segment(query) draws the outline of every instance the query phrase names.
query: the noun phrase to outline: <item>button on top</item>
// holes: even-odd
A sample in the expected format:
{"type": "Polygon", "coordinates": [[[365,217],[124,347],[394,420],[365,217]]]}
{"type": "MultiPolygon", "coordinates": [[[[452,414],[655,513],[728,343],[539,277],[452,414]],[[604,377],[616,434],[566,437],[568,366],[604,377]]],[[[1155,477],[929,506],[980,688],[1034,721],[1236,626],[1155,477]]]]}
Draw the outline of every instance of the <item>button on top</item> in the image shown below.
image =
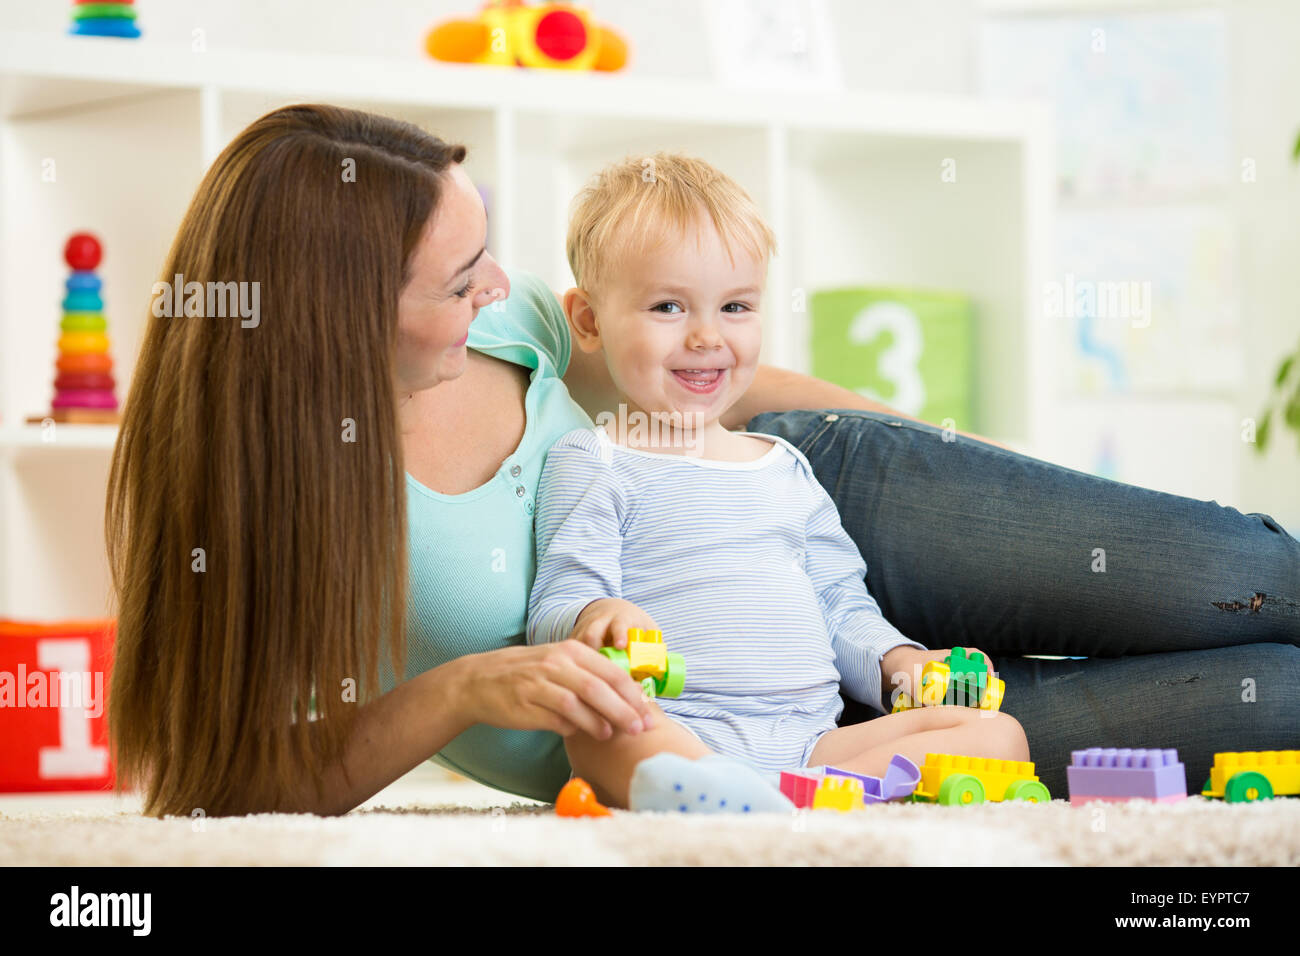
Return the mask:
{"type": "Polygon", "coordinates": [[[510,467],[510,475],[513,477],[518,477],[521,473],[521,467],[517,464],[510,467]]]}
{"type": "Polygon", "coordinates": [[[825,417],[824,421],[829,422],[834,422],[838,420],[839,416],[836,414],[829,414],[825,417]]]}

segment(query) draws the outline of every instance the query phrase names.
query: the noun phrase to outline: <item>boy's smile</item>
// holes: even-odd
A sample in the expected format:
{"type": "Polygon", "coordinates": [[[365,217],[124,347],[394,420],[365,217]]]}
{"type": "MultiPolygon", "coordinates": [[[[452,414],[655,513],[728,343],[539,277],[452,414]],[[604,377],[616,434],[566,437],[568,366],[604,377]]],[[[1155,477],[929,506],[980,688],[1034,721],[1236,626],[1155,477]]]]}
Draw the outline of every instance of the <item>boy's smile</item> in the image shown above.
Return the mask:
{"type": "Polygon", "coordinates": [[[673,370],[673,373],[688,390],[702,394],[708,394],[714,392],[722,385],[726,369],[716,368],[706,368],[700,369],[690,368],[673,370]]]}

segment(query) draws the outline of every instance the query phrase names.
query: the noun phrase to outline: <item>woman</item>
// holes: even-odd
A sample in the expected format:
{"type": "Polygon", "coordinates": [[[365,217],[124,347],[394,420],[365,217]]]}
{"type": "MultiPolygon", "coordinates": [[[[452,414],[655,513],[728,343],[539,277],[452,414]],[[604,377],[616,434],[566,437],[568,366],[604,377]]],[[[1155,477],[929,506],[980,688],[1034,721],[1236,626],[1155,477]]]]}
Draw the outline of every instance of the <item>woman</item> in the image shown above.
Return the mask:
{"type": "MultiPolygon", "coordinates": [[[[109,719],[122,782],[143,787],[146,813],[346,812],[429,757],[511,792],[549,800],[568,776],[561,734],[642,733],[664,719],[617,667],[578,641],[528,648],[520,632],[533,568],[532,495],[549,441],[594,413],[610,393],[603,366],[571,353],[562,313],[548,289],[529,276],[508,277],[485,251],[485,210],[460,165],[466,153],[400,121],[326,106],[290,106],[257,119],[224,150],[203,179],[162,270],[190,281],[259,282],[259,322],[195,316],[150,320],[112,461],[105,526],[120,614],[109,719]]],[[[808,455],[867,560],[873,595],[900,630],[933,648],[972,643],[993,654],[1106,654],[1083,661],[999,660],[1008,691],[1004,709],[1022,722],[1047,786],[1061,791],[1069,749],[1094,745],[1179,746],[1194,781],[1214,750],[1291,747],[1300,669],[1300,547],[1269,519],[1071,473],[975,440],[942,441],[940,432],[805,376],[765,368],[730,423],[784,436],[808,455]]]]}

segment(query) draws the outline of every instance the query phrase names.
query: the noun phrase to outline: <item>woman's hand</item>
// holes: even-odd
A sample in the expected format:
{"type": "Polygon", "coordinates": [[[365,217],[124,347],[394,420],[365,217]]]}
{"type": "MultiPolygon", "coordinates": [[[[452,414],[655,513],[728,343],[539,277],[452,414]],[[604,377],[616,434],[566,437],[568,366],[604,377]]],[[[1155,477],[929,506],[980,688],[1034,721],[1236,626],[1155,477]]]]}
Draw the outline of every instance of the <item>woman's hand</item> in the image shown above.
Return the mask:
{"type": "MultiPolygon", "coordinates": [[[[894,696],[890,691],[899,686],[921,706],[921,673],[925,664],[931,661],[944,661],[951,653],[951,649],[923,650],[907,646],[898,646],[887,652],[881,662],[883,703],[888,704],[883,708],[888,714],[892,709],[894,696]]],[[[996,675],[991,658],[984,653],[985,666],[990,684],[996,675]]],[[[968,657],[983,652],[967,645],[964,649],[968,657]]]]}
{"type": "Polygon", "coordinates": [[[658,630],[658,626],[648,614],[631,602],[620,599],[608,598],[593,601],[584,608],[576,620],[570,638],[597,650],[606,646],[625,648],[628,642],[628,629],[635,628],[658,630]]]}
{"type": "Polygon", "coordinates": [[[457,669],[454,695],[457,708],[468,724],[483,723],[502,728],[552,731],[565,737],[581,731],[600,741],[611,737],[615,725],[630,735],[652,727],[651,709],[640,688],[618,665],[580,642],[568,640],[546,645],[513,647],[461,657],[445,666],[457,669]]]}

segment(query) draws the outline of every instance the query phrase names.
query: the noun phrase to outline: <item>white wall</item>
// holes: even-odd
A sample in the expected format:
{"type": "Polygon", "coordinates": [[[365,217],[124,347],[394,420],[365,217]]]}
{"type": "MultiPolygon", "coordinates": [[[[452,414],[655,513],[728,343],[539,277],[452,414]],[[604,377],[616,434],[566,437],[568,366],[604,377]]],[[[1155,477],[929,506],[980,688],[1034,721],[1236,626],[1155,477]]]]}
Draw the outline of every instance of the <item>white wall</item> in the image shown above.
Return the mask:
{"type": "MultiPolygon", "coordinates": [[[[203,28],[207,45],[385,56],[423,56],[423,39],[431,24],[450,17],[474,15],[481,0],[172,0],[136,0],[140,24],[147,36],[187,41],[194,29],[203,28]]],[[[964,92],[969,79],[975,0],[828,0],[847,85],[878,89],[964,92]]],[[[712,72],[701,4],[708,0],[586,0],[581,4],[632,41],[632,72],[701,78],[712,72]]],[[[0,0],[0,27],[8,31],[66,29],[72,0],[0,0]]]]}
{"type": "MultiPolygon", "coordinates": [[[[1300,127],[1300,3],[1292,0],[1237,0],[1230,4],[1232,106],[1236,155],[1256,159],[1258,181],[1241,185],[1237,207],[1240,231],[1242,310],[1249,341],[1247,352],[1247,385],[1241,396],[1242,417],[1255,416],[1261,408],[1281,356],[1296,348],[1300,337],[1300,167],[1288,161],[1300,127]]],[[[1275,420],[1268,453],[1262,459],[1253,453],[1243,456],[1240,510],[1270,512],[1293,536],[1300,536],[1300,441],[1293,432],[1279,429],[1275,420]]]]}
{"type": "MultiPolygon", "coordinates": [[[[1300,338],[1300,171],[1287,160],[1300,123],[1300,4],[1297,0],[1237,0],[1221,3],[1144,0],[828,0],[844,79],[849,87],[893,91],[968,93],[975,91],[976,30],[987,9],[1113,12],[1219,6],[1230,12],[1234,155],[1256,159],[1259,181],[1240,186],[1239,217],[1242,309],[1249,342],[1247,384],[1238,398],[1241,418],[1257,415],[1280,356],[1300,338]]],[[[187,40],[193,28],[204,28],[209,48],[221,45],[409,57],[422,57],[422,39],[429,26],[444,17],[472,14],[479,0],[337,0],[137,0],[142,26],[150,36],[187,40]]],[[[707,76],[712,68],[699,0],[588,0],[596,15],[633,39],[632,71],[648,75],[707,76]]],[[[1289,432],[1274,429],[1274,446],[1262,460],[1246,447],[1232,451],[1240,460],[1240,502],[1225,502],[1246,511],[1268,511],[1296,535],[1300,531],[1300,448],[1289,432]]],[[[0,0],[0,24],[11,30],[56,30],[66,27],[70,3],[59,0],[0,0]]]]}

